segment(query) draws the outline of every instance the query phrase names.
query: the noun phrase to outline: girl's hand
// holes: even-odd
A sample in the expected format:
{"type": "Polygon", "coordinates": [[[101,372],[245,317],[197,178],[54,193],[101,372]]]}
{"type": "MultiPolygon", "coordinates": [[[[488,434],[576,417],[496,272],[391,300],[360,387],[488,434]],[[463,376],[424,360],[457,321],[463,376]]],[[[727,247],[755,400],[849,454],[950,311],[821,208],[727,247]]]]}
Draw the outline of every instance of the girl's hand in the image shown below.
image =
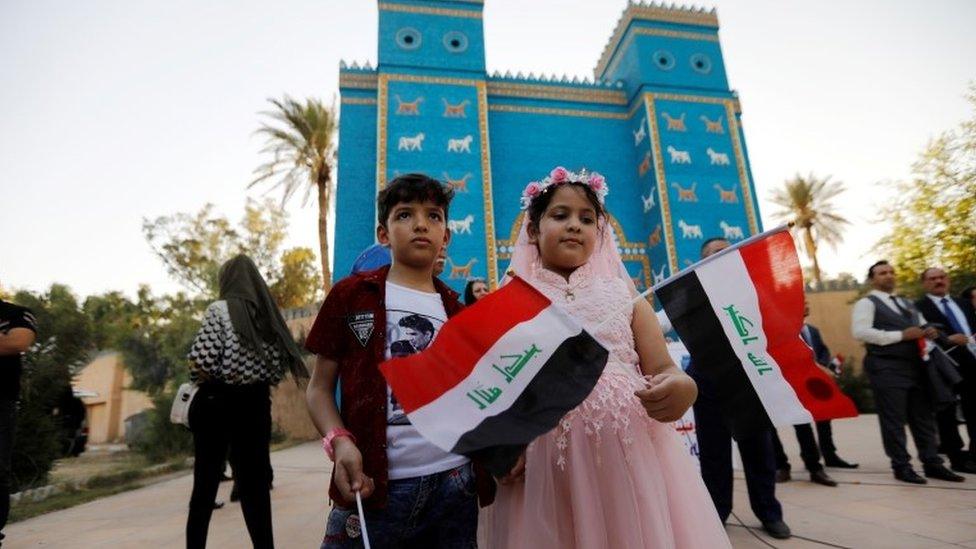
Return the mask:
{"type": "Polygon", "coordinates": [[[508,474],[498,480],[500,484],[506,485],[515,483],[524,480],[525,466],[525,453],[523,452],[519,457],[516,463],[508,474]]]}
{"type": "Polygon", "coordinates": [[[363,500],[371,495],[375,487],[373,480],[362,472],[362,455],[352,440],[347,437],[338,437],[333,440],[333,447],[335,451],[335,477],[336,485],[344,499],[348,501],[355,501],[355,492],[360,491],[363,500]]]}
{"type": "Polygon", "coordinates": [[[651,377],[648,381],[648,388],[635,391],[635,395],[639,398],[650,417],[661,422],[672,422],[681,418],[697,397],[697,385],[689,376],[683,373],[663,373],[651,377]]]}

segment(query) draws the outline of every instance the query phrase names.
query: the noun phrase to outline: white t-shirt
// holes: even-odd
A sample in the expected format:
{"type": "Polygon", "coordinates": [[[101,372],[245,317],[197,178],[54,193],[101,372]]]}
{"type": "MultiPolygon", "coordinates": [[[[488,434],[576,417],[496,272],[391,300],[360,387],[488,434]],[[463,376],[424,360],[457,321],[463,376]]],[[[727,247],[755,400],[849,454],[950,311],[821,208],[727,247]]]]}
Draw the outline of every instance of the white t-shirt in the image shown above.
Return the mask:
{"type": "MultiPolygon", "coordinates": [[[[439,293],[422,292],[386,281],[386,359],[396,356],[406,356],[426,349],[434,339],[442,326],[448,319],[439,293]]],[[[434,474],[460,466],[469,461],[466,457],[446,452],[424,439],[410,423],[388,385],[387,390],[387,453],[389,478],[393,480],[434,474]]]]}

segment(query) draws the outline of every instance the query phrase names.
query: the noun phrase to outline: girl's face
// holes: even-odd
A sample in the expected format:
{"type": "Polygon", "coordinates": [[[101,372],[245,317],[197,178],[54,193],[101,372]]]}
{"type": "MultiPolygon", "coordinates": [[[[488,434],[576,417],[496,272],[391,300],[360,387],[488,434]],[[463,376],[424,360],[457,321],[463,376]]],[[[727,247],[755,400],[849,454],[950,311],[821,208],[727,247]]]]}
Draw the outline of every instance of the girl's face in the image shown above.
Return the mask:
{"type": "Polygon", "coordinates": [[[537,227],[529,226],[530,241],[538,246],[542,266],[567,278],[577,268],[585,263],[593,253],[598,237],[598,215],[593,205],[587,198],[584,190],[575,185],[566,184],[557,187],[547,208],[542,215],[537,227]]]}
{"type": "Polygon", "coordinates": [[[488,287],[486,283],[478,281],[473,283],[472,288],[472,293],[475,299],[479,300],[483,297],[489,293],[488,287]]]}

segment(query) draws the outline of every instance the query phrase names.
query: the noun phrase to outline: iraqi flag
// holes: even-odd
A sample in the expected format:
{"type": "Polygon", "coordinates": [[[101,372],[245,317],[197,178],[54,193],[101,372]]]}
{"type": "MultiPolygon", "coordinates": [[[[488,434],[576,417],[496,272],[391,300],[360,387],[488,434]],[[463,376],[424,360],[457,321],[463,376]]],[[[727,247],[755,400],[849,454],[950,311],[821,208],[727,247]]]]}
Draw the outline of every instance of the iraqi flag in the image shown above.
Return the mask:
{"type": "Polygon", "coordinates": [[[857,416],[854,403],[841,392],[832,378],[816,366],[812,352],[799,335],[803,322],[804,298],[803,278],[792,237],[785,226],[751,238],[709,257],[655,286],[654,291],[681,339],[690,352],[696,374],[714,389],[735,433],[746,433],[759,427],[805,424],[813,421],[857,416]]]}
{"type": "Polygon", "coordinates": [[[589,395],[606,365],[609,352],[564,311],[522,279],[514,276],[509,283],[452,317],[441,328],[434,342],[424,351],[407,357],[391,359],[381,364],[380,369],[413,426],[429,441],[444,450],[476,459],[495,476],[503,476],[509,472],[528,443],[555,427],[560,419],[589,395]]]}

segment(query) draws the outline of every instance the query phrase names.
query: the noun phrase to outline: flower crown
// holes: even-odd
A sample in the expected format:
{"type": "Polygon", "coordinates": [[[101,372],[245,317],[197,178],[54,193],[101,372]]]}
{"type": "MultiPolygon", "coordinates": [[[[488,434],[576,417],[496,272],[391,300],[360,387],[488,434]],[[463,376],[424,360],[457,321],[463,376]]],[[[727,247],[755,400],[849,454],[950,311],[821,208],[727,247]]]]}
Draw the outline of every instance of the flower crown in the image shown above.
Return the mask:
{"type": "Polygon", "coordinates": [[[610,191],[604,177],[597,172],[588,173],[584,167],[580,172],[572,172],[561,166],[558,166],[551,171],[549,175],[540,181],[534,181],[529,183],[524,190],[520,198],[521,209],[526,210],[534,199],[544,193],[551,187],[563,184],[575,183],[587,185],[596,195],[601,205],[604,204],[605,198],[610,191]]]}

